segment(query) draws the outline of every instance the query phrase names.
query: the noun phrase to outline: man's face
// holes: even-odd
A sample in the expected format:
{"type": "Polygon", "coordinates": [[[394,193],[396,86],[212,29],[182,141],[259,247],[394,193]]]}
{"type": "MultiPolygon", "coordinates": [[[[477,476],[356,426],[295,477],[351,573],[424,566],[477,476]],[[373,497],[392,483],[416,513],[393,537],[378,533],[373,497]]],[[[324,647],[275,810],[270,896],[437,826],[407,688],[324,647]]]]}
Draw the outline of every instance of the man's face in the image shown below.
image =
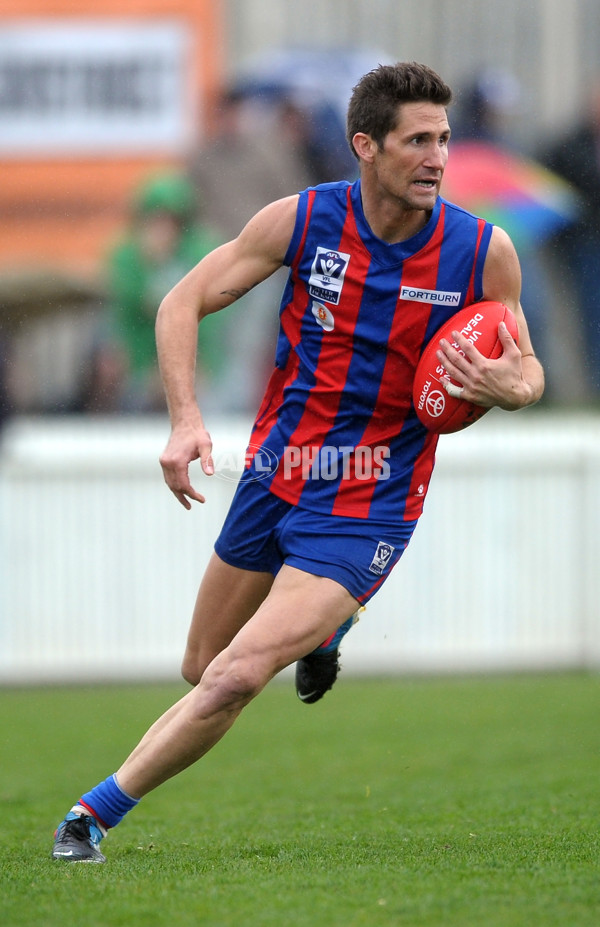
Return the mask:
{"type": "Polygon", "coordinates": [[[146,258],[152,262],[160,264],[170,259],[176,250],[182,234],[180,222],[176,215],[168,211],[158,210],[147,215],[141,220],[140,233],[141,246],[146,258]]]}
{"type": "Polygon", "coordinates": [[[397,127],[385,137],[382,150],[377,150],[373,161],[380,187],[389,195],[398,200],[407,208],[418,210],[431,210],[435,204],[448,156],[448,144],[450,132],[445,106],[428,102],[403,103],[398,110],[400,114],[397,127]]]}

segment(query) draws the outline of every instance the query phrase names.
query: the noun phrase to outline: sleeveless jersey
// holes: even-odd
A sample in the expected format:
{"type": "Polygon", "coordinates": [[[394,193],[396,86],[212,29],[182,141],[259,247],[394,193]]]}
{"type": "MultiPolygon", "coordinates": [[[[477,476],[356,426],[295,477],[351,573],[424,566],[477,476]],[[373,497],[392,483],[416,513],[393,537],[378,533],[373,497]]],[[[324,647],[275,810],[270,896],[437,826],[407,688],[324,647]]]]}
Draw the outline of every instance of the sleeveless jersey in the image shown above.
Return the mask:
{"type": "Polygon", "coordinates": [[[423,349],[439,327],[460,308],[483,298],[482,276],[492,225],[439,198],[426,226],[411,239],[391,245],[374,236],[362,211],[360,181],[320,185],[300,193],[294,232],[284,263],[291,268],[282,298],[275,366],[254,425],[242,480],[258,479],[281,499],[316,512],[393,521],[419,518],[434,465],[437,436],[425,429],[417,419],[412,400],[412,385],[416,366],[423,349]]]}

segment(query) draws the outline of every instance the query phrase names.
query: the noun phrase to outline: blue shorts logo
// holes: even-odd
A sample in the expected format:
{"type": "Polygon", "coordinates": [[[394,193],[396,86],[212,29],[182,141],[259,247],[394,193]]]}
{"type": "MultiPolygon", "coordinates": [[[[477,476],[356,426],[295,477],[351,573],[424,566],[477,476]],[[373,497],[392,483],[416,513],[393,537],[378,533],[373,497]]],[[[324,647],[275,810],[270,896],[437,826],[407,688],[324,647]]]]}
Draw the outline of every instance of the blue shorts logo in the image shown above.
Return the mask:
{"type": "Polygon", "coordinates": [[[385,542],[380,541],[378,543],[376,551],[369,568],[370,571],[378,575],[382,575],[386,570],[391,560],[395,547],[385,542]]]}

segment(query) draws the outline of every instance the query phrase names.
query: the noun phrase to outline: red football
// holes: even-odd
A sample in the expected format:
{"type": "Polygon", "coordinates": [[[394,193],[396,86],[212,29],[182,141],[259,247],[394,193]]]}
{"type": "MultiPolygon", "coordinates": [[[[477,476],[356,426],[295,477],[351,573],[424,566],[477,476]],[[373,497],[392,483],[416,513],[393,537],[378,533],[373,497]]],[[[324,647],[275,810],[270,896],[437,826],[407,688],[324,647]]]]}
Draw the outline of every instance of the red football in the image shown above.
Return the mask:
{"type": "Polygon", "coordinates": [[[503,320],[518,345],[518,329],[514,315],[510,309],[501,303],[493,301],[483,301],[463,308],[441,326],[426,346],[418,362],[413,385],[413,401],[419,420],[431,431],[441,434],[456,432],[472,424],[484,415],[488,409],[449,395],[441,384],[442,378],[459,385],[447,372],[436,356],[440,341],[443,337],[457,347],[452,337],[452,331],[459,331],[485,356],[493,359],[501,356],[503,349],[498,336],[498,325],[503,320]]]}

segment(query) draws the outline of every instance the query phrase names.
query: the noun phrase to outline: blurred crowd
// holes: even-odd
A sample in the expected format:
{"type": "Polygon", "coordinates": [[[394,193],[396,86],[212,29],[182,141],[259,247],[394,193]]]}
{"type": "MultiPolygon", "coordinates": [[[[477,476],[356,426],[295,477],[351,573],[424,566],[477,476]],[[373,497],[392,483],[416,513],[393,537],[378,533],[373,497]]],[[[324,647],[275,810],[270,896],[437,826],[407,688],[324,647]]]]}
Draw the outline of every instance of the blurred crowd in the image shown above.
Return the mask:
{"type": "Polygon", "coordinates": [[[600,84],[592,83],[582,101],[582,112],[574,113],[571,121],[554,134],[531,143],[525,124],[536,116],[528,110],[524,92],[515,77],[504,70],[483,70],[462,88],[451,122],[453,129],[451,158],[456,159],[457,141],[482,142],[503,153],[514,174],[515,187],[524,186],[521,205],[514,199],[512,207],[500,202],[496,221],[508,231],[517,247],[523,272],[522,303],[527,316],[535,349],[546,367],[547,379],[546,402],[597,404],[600,399],[600,290],[593,284],[600,251],[600,84]]]}
{"type": "MultiPolygon", "coordinates": [[[[194,150],[179,171],[169,171],[147,177],[132,198],[129,221],[118,241],[107,243],[98,314],[69,394],[31,411],[99,414],[164,412],[164,404],[155,353],[154,320],[161,298],[180,277],[215,246],[234,237],[253,214],[269,201],[321,182],[356,178],[356,165],[345,144],[343,119],[333,107],[304,105],[287,93],[258,94],[243,86],[231,86],[218,101],[209,138],[194,150]]],[[[532,206],[539,205],[537,218],[527,211],[511,214],[502,203],[494,202],[517,246],[523,267],[523,303],[537,351],[548,370],[547,402],[600,401],[600,295],[595,272],[600,254],[600,87],[591,88],[587,108],[572,125],[534,150],[520,142],[519,121],[527,117],[523,95],[516,79],[502,71],[483,71],[460,87],[451,115],[452,128],[451,159],[458,158],[462,146],[475,142],[548,170],[549,202],[536,190],[531,191],[532,206]],[[551,210],[552,184],[569,183],[571,211],[551,210]]],[[[224,412],[250,414],[256,407],[272,365],[280,296],[285,277],[282,270],[225,311],[203,321],[198,333],[198,384],[205,406],[224,412]]],[[[11,394],[11,347],[7,334],[0,332],[0,425],[18,405],[11,394]]]]}

